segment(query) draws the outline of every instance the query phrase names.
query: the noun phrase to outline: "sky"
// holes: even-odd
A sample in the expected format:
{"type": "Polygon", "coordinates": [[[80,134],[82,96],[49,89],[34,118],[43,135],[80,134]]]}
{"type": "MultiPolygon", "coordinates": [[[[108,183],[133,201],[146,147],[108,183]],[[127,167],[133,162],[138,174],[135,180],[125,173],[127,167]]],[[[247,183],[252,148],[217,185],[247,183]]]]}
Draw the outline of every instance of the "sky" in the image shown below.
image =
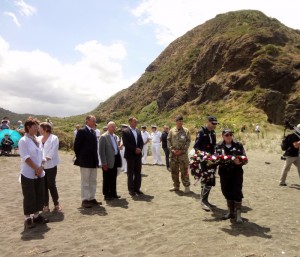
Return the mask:
{"type": "Polygon", "coordinates": [[[221,13],[245,9],[260,10],[268,16],[275,18],[287,26],[296,29],[300,29],[299,6],[296,1],[288,0],[284,1],[274,0],[175,0],[0,0],[0,107],[18,113],[44,114],[49,116],[66,117],[86,113],[92,110],[115,93],[130,86],[143,74],[145,70],[171,42],[188,31],[221,13]]]}

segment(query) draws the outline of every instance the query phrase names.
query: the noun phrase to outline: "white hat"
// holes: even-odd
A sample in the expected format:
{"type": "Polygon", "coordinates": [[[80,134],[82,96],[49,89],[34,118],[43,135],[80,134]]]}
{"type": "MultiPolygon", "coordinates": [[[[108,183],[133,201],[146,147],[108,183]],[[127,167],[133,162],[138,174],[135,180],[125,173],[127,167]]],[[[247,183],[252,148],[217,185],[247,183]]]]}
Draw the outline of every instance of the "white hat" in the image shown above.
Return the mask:
{"type": "Polygon", "coordinates": [[[297,128],[300,129],[300,124],[299,125],[298,123],[297,128]]]}

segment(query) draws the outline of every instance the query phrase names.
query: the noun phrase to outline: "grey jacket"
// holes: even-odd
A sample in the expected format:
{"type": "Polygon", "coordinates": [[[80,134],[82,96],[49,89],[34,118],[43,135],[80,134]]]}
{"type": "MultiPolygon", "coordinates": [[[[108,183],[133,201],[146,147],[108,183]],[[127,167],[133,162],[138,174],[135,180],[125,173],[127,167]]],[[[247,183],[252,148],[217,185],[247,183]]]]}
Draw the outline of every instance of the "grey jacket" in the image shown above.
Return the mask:
{"type": "MultiPolygon", "coordinates": [[[[121,161],[119,150],[117,146],[118,151],[118,153],[116,157],[115,155],[114,148],[111,139],[110,134],[107,132],[102,135],[101,135],[99,143],[99,153],[102,165],[108,165],[108,168],[111,169],[114,167],[115,161],[117,161],[117,166],[120,167],[121,167],[120,159],[121,161]],[[118,158],[118,160],[115,160],[115,158],[118,158]]],[[[117,145],[117,138],[114,134],[113,136],[117,145]]]]}

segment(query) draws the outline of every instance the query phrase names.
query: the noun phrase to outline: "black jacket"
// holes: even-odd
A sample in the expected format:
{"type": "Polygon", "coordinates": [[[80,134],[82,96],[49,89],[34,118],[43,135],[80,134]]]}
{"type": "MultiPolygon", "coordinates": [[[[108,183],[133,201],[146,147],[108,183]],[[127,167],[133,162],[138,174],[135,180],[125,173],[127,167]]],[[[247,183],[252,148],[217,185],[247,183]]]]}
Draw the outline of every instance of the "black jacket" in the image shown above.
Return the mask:
{"type": "Polygon", "coordinates": [[[141,133],[138,129],[136,129],[137,133],[137,142],[136,144],[135,138],[130,128],[131,127],[127,127],[122,133],[122,138],[125,149],[124,158],[129,159],[141,158],[142,157],[142,153],[138,154],[138,156],[135,152],[137,147],[138,148],[143,149],[143,145],[144,145],[141,133]]]}
{"type": "Polygon", "coordinates": [[[293,133],[294,134],[290,134],[287,136],[288,144],[287,142],[288,147],[284,154],[284,156],[295,157],[297,157],[299,154],[299,148],[295,148],[293,144],[294,142],[298,142],[300,139],[298,136],[293,133]]]}
{"type": "Polygon", "coordinates": [[[195,151],[200,150],[200,151],[204,151],[209,153],[214,154],[215,150],[216,140],[216,134],[214,130],[210,131],[205,127],[201,127],[197,134],[194,146],[195,151]]]}
{"type": "Polygon", "coordinates": [[[79,130],[78,131],[75,139],[74,146],[74,150],[76,158],[74,162],[74,165],[87,168],[94,168],[98,167],[99,164],[97,148],[97,141],[96,134],[94,134],[90,131],[88,127],[86,127],[79,130]]]}

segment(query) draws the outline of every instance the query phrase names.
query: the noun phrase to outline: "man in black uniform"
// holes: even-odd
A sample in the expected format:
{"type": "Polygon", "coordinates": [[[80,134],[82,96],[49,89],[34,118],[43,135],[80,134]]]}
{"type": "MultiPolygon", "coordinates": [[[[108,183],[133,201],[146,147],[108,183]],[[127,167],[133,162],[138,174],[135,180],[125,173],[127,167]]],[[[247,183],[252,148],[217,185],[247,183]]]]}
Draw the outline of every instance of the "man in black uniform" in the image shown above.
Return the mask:
{"type": "MultiPolygon", "coordinates": [[[[194,146],[195,151],[204,151],[208,153],[213,154],[215,153],[216,139],[216,135],[215,130],[216,126],[218,123],[216,117],[212,116],[208,116],[207,118],[206,125],[203,127],[198,131],[194,146]]],[[[210,204],[208,201],[208,197],[211,190],[212,186],[215,186],[215,177],[214,177],[208,181],[204,182],[201,183],[201,187],[200,202],[202,208],[206,211],[210,211],[213,206],[214,208],[214,205],[210,204]]],[[[202,162],[201,163],[201,168],[202,172],[206,171],[207,169],[206,163],[202,162]]]]}
{"type": "Polygon", "coordinates": [[[166,125],[164,125],[162,134],[161,139],[162,143],[162,147],[164,151],[165,155],[166,163],[167,170],[171,171],[170,170],[170,166],[169,155],[170,154],[167,143],[167,139],[169,131],[169,127],[166,125]]]}

